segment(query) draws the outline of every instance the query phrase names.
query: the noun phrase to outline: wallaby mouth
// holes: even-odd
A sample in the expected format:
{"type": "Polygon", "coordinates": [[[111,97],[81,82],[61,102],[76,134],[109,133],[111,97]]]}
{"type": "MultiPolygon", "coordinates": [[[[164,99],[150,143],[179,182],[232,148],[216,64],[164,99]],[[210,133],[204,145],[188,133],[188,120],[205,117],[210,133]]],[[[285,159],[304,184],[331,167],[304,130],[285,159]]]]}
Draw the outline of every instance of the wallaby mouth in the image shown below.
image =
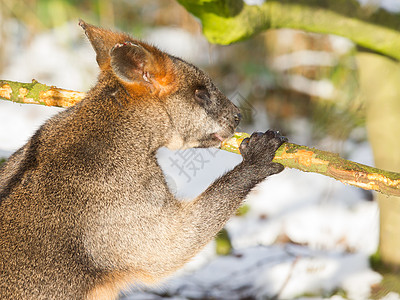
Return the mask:
{"type": "Polygon", "coordinates": [[[233,132],[224,131],[220,131],[220,132],[213,133],[205,136],[201,139],[198,142],[198,146],[197,144],[196,148],[201,148],[218,147],[222,144],[220,143],[233,135],[233,132]]]}
{"type": "Polygon", "coordinates": [[[219,133],[214,133],[214,135],[218,140],[222,142],[223,141],[227,138],[222,137],[219,133]]]}
{"type": "Polygon", "coordinates": [[[234,134],[234,130],[226,129],[219,131],[210,135],[210,140],[212,140],[216,144],[212,146],[217,146],[219,147],[223,141],[229,138],[234,134]]]}

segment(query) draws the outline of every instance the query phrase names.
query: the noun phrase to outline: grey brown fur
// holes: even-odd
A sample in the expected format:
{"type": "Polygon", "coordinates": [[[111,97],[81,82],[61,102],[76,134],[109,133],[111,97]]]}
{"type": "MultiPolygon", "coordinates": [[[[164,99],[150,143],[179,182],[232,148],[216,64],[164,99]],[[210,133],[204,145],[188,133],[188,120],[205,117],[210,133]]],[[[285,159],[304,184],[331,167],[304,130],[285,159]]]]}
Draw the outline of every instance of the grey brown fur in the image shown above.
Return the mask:
{"type": "Polygon", "coordinates": [[[192,65],[121,33],[116,33],[93,26],[81,21],[80,23],[94,48],[101,71],[98,82],[81,103],[60,113],[45,123],[21,149],[14,153],[0,170],[0,299],[115,299],[121,289],[134,282],[155,283],[180,268],[214,237],[240,205],[243,199],[254,186],[268,176],[282,171],[283,166],[271,162],[276,150],[285,139],[271,131],[255,134],[241,145],[243,162],[217,180],[192,202],[179,202],[169,191],[155,155],[158,148],[165,146],[173,149],[189,147],[210,147],[219,145],[221,139],[228,137],[233,133],[239,121],[239,111],[213,84],[209,77],[192,65]]]}

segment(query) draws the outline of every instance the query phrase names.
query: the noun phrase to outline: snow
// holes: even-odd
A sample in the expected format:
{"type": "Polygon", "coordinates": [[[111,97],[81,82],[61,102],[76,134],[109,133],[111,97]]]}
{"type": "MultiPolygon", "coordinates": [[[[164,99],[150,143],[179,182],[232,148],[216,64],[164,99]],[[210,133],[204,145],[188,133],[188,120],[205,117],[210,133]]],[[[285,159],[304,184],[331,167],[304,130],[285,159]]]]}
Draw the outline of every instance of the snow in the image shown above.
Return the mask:
{"type": "MultiPolygon", "coordinates": [[[[272,298],[276,297],[280,299],[292,299],[305,294],[328,295],[341,286],[347,293],[349,299],[367,299],[370,292],[370,286],[380,281],[382,276],[370,270],[365,255],[359,253],[347,254],[342,252],[330,251],[330,252],[314,250],[301,246],[296,246],[288,245],[256,246],[235,250],[234,255],[215,258],[197,270],[171,279],[166,283],[149,291],[132,290],[121,299],[139,299],[149,293],[159,295],[178,295],[182,297],[192,299],[242,299],[252,296],[258,299],[272,298]]],[[[150,299],[159,299],[155,297],[150,299]]]]}
{"type": "MultiPolygon", "coordinates": [[[[250,193],[246,201],[249,211],[245,216],[231,218],[226,227],[231,237],[234,250],[231,256],[216,256],[213,241],[181,271],[155,287],[134,287],[121,295],[121,299],[240,299],[247,297],[262,299],[273,297],[284,299],[344,299],[340,296],[330,296],[338,289],[344,290],[349,299],[367,299],[372,285],[380,282],[381,276],[369,268],[368,257],[377,250],[379,221],[377,202],[365,200],[367,193],[320,175],[304,173],[296,170],[287,170],[266,180],[250,193]]],[[[34,78],[47,83],[78,90],[87,90],[95,81],[96,74],[94,54],[87,42],[83,42],[81,32],[76,24],[69,25],[38,35],[29,44],[22,33],[21,39],[13,42],[25,45],[9,63],[0,78],[27,81],[34,78]]],[[[173,152],[162,148],[157,155],[172,191],[178,198],[187,199],[192,198],[199,194],[219,176],[240,162],[240,156],[214,149],[190,149],[185,152],[173,152]]],[[[8,130],[0,130],[0,155],[8,155],[23,145],[43,121],[62,109],[31,105],[22,105],[0,100],[0,126],[8,130]]],[[[353,141],[345,141],[343,147],[352,159],[369,164],[373,163],[371,150],[368,144],[353,141]]],[[[291,140],[308,145],[310,136],[306,119],[292,121],[297,131],[291,140]]],[[[261,112],[254,117],[263,121],[257,124],[264,131],[269,122],[261,112]]],[[[389,300],[400,299],[398,294],[390,293],[384,299],[389,300]]],[[[177,35],[182,39],[188,38],[186,33],[177,35]]],[[[16,47],[11,43],[6,43],[10,47],[16,47]]],[[[360,132],[355,132],[353,136],[359,136],[360,132]]]]}
{"type": "Polygon", "coordinates": [[[380,300],[399,300],[400,298],[399,294],[392,292],[389,293],[384,297],[380,300]]]}
{"type": "MultiPolygon", "coordinates": [[[[212,245],[204,252],[200,254],[201,262],[196,264],[197,270],[189,265],[190,273],[183,272],[180,276],[165,283],[157,290],[149,290],[160,295],[178,295],[194,299],[214,298],[219,299],[235,299],[243,298],[247,295],[254,295],[261,299],[278,295],[282,299],[291,299],[304,294],[329,295],[339,288],[344,289],[350,299],[367,299],[372,285],[380,281],[381,276],[369,268],[368,257],[376,251],[378,242],[378,208],[376,203],[363,199],[364,194],[358,189],[346,186],[332,179],[316,174],[304,174],[299,171],[287,169],[279,175],[270,178],[259,185],[248,197],[246,202],[251,209],[245,216],[231,218],[226,227],[230,234],[235,251],[231,257],[216,257],[210,249],[212,245]],[[282,236],[294,244],[276,244],[282,236]]],[[[191,187],[197,185],[208,186],[209,177],[205,184],[200,175],[193,180],[177,188],[188,197],[190,193],[197,194],[191,187]]],[[[161,152],[164,170],[173,178],[180,179],[179,171],[163,162],[171,153],[161,152]]],[[[216,155],[208,164],[221,163],[223,152],[216,155]]],[[[146,292],[136,291],[125,299],[135,299],[146,292]]],[[[203,170],[210,177],[211,170],[203,170]]]]}
{"type": "MultiPolygon", "coordinates": [[[[162,27],[149,30],[145,35],[145,41],[151,44],[157,45],[158,48],[170,54],[191,62],[197,65],[204,65],[211,60],[210,53],[210,46],[204,36],[199,34],[194,35],[180,28],[172,27],[162,27]]],[[[215,61],[217,58],[213,56],[212,60],[215,61]]]]}
{"type": "Polygon", "coordinates": [[[319,97],[325,99],[333,99],[336,93],[334,85],[330,81],[326,79],[316,80],[312,80],[305,77],[306,76],[291,74],[293,75],[283,75],[280,81],[281,85],[289,89],[310,95],[311,96],[319,97]]]}
{"type": "Polygon", "coordinates": [[[280,55],[274,58],[271,65],[274,69],[280,71],[284,71],[293,68],[306,65],[309,66],[334,66],[338,64],[338,60],[336,56],[335,58],[334,52],[319,51],[313,50],[300,50],[294,52],[280,55]]]}
{"type": "Polygon", "coordinates": [[[395,13],[399,13],[400,11],[400,2],[397,0],[358,0],[359,3],[364,6],[368,7],[378,8],[382,8],[390,12],[395,13]]]}

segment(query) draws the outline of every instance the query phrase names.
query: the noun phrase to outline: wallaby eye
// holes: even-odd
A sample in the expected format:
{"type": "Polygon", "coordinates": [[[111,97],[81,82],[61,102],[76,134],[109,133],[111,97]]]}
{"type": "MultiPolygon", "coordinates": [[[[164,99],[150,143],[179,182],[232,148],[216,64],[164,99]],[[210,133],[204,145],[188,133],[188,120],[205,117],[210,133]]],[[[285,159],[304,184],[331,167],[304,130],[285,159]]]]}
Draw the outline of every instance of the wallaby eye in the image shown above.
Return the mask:
{"type": "Polygon", "coordinates": [[[196,101],[200,104],[206,104],[206,103],[211,101],[210,98],[210,96],[206,88],[197,88],[195,91],[195,97],[196,101]]]}

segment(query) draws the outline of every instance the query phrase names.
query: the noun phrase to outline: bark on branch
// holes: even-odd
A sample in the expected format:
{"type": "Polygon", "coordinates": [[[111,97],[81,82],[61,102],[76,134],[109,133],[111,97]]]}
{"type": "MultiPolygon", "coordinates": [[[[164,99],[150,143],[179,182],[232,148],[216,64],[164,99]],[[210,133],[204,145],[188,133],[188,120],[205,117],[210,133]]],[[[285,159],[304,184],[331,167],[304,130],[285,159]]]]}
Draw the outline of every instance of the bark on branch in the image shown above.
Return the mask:
{"type": "MultiPolygon", "coordinates": [[[[277,151],[273,161],[280,163],[286,167],[293,168],[306,172],[318,173],[327,176],[331,177],[344,183],[362,188],[366,190],[374,190],[389,195],[400,196],[400,173],[386,171],[365,165],[341,158],[338,154],[298,145],[290,143],[284,143],[277,151]]],[[[244,138],[249,137],[248,133],[235,133],[233,137],[223,142],[220,149],[240,154],[239,145],[244,138]]]]}
{"type": "Polygon", "coordinates": [[[42,84],[35,80],[30,83],[23,83],[5,80],[0,80],[0,99],[8,100],[19,103],[32,104],[40,104],[48,106],[65,107],[69,107],[74,105],[85,97],[85,93],[62,89],[53,86],[49,86],[42,84]]]}
{"type": "MultiPolygon", "coordinates": [[[[359,187],[368,190],[373,190],[390,195],[400,196],[400,173],[390,172],[357,163],[341,158],[336,154],[290,143],[284,143],[277,151],[274,161],[282,164],[286,167],[298,169],[307,172],[313,172],[334,178],[344,183],[359,187]]],[[[20,103],[39,104],[50,106],[67,107],[72,106],[84,98],[85,93],[66,90],[42,84],[34,80],[30,83],[22,83],[10,81],[0,80],[0,99],[9,100],[20,103]]],[[[240,154],[239,150],[239,146],[242,140],[250,135],[246,133],[236,133],[233,137],[225,141],[221,145],[220,149],[240,154]]]]}

